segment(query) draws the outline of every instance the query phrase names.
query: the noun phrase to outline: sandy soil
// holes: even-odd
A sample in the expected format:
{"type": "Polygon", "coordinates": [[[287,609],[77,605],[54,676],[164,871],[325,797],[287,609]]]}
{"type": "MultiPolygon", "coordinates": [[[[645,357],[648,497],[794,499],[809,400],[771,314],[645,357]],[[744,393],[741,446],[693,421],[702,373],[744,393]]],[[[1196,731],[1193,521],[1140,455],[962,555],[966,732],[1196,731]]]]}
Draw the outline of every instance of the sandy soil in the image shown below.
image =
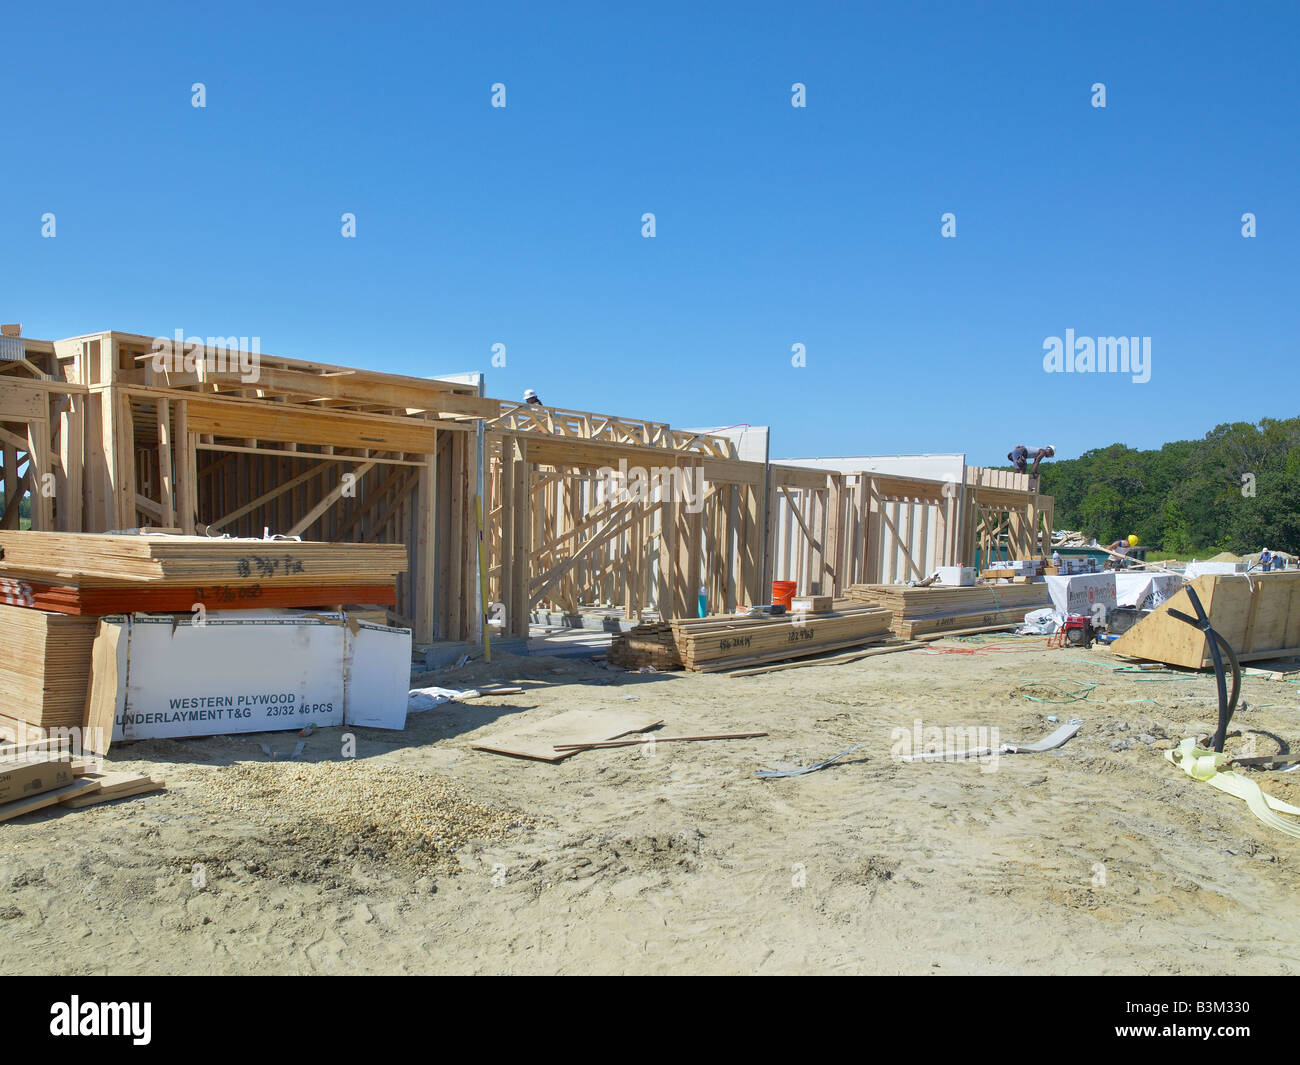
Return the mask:
{"type": "MultiPolygon", "coordinates": [[[[345,787],[378,770],[475,803],[493,830],[442,853],[388,847],[381,833],[349,834],[335,803],[232,786],[285,762],[298,737],[288,734],[120,745],[114,764],[165,774],[169,792],[0,825],[0,971],[7,973],[1290,973],[1300,967],[1300,842],[1270,832],[1237,801],[1187,777],[1161,757],[1180,735],[1208,732],[1215,718],[1212,680],[1143,681],[1072,657],[1115,663],[1105,650],[994,653],[997,642],[960,646],[983,654],[902,653],[751,678],[615,672],[585,661],[511,658],[429,678],[451,687],[493,678],[525,684],[526,694],[444,706],[413,717],[404,734],[357,730],[357,762],[341,760],[342,728],[315,733],[297,760],[317,764],[315,788],[345,787]],[[556,766],[470,750],[506,718],[539,719],[569,708],[614,706],[656,711],[672,733],[767,729],[768,738],[587,752],[556,766]],[[1032,741],[1052,730],[1047,714],[1085,719],[1081,734],[1057,752],[967,763],[901,764],[890,757],[895,727],[996,726],[1001,742],[1032,741]],[[818,762],[856,743],[864,745],[836,766],[800,777],[761,781],[753,771],[818,762]],[[1015,692],[1053,693],[1028,677],[1074,690],[1096,683],[1087,700],[1065,705],[1031,702],[1015,692]]],[[[1300,739],[1299,685],[1248,679],[1237,727],[1300,739]]],[[[1265,790],[1300,805],[1300,774],[1269,776],[1265,790]]],[[[1277,748],[1261,733],[1258,753],[1277,748]]]]}

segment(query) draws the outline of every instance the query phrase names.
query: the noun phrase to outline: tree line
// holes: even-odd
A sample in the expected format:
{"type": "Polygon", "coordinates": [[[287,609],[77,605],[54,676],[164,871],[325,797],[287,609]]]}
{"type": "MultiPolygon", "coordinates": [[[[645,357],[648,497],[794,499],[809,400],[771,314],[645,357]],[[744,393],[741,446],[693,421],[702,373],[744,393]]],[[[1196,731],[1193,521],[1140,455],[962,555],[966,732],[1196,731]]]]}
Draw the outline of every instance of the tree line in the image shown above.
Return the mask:
{"type": "Polygon", "coordinates": [[[1198,440],[1169,442],[1157,450],[1137,450],[1119,443],[1086,452],[1076,459],[1046,462],[1041,468],[1041,492],[1055,497],[1055,527],[1080,530],[1106,543],[1135,533],[1142,544],[1180,556],[1226,549],[1241,554],[1268,548],[1300,554],[1300,418],[1222,424],[1198,440]]]}

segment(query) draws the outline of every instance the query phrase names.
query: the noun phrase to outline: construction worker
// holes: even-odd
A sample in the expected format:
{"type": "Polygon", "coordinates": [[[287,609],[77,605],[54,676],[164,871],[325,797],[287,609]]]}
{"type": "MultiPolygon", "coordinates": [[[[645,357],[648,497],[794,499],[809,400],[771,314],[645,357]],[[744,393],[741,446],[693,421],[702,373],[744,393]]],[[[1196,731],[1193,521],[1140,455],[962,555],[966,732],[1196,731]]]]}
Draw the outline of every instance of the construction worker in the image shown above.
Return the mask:
{"type": "Polygon", "coordinates": [[[1120,569],[1127,565],[1127,555],[1132,547],[1137,545],[1138,539],[1135,535],[1131,535],[1126,539],[1119,539],[1110,544],[1107,549],[1111,554],[1106,563],[1106,568],[1113,569],[1120,569]]]}
{"type": "Polygon", "coordinates": [[[1017,446],[1006,456],[1018,472],[1024,473],[1028,471],[1032,476],[1037,477],[1040,460],[1044,458],[1050,458],[1054,456],[1055,452],[1054,446],[1050,445],[1042,448],[1030,449],[1022,444],[1017,446]],[[1029,459],[1033,460],[1032,468],[1028,468],[1029,459]]]}
{"type": "Polygon", "coordinates": [[[536,405],[542,405],[541,401],[534,390],[530,389],[526,389],[523,396],[523,401],[525,404],[536,405]]]}

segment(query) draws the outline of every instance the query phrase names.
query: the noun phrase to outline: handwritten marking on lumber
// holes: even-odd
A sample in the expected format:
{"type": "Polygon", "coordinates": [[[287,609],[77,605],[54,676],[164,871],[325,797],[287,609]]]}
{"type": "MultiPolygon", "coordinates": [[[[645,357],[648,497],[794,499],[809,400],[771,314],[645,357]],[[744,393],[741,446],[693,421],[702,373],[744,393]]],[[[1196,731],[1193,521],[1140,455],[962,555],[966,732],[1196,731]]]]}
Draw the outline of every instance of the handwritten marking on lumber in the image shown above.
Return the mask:
{"type": "Polygon", "coordinates": [[[262,584],[251,585],[234,585],[196,586],[193,590],[195,599],[201,602],[219,602],[223,603],[262,598],[264,591],[262,584]]]}
{"type": "Polygon", "coordinates": [[[278,574],[289,575],[305,572],[303,561],[286,554],[281,560],[270,556],[250,556],[238,559],[236,563],[236,572],[239,577],[244,578],[255,575],[268,578],[278,574]]]}

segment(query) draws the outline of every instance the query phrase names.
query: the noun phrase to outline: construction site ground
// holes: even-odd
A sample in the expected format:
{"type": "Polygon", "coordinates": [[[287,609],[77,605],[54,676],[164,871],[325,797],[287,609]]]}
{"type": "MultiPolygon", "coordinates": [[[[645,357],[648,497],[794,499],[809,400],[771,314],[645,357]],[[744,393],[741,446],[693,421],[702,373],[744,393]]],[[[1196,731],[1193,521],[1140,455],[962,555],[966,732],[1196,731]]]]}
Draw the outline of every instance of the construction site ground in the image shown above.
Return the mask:
{"type": "MultiPolygon", "coordinates": [[[[1150,973],[1294,973],[1300,965],[1300,841],[1271,832],[1238,801],[1190,778],[1163,758],[1181,736],[1209,733],[1216,718],[1212,677],[1118,672],[1109,651],[1043,650],[1043,639],[991,639],[743,678],[679,673],[625,673],[584,658],[511,657],[425,675],[420,682],[461,689],[493,682],[523,686],[523,694],[451,702],[412,716],[404,733],[363,730],[325,729],[305,738],[283,733],[120,744],[109,763],[165,776],[168,791],[72,812],[34,814],[6,825],[0,839],[0,971],[8,973],[1150,973]],[[662,735],[767,730],[766,738],[587,751],[556,765],[476,751],[473,743],[510,722],[542,719],[572,708],[625,708],[663,717],[662,735]],[[994,742],[1036,741],[1057,727],[1048,717],[1084,719],[1081,733],[1057,751],[980,761],[907,764],[894,759],[902,735],[933,728],[986,728],[994,742]],[[861,745],[834,766],[800,776],[763,780],[754,771],[807,766],[861,745]]],[[[1300,737],[1299,684],[1250,677],[1229,747],[1267,754],[1300,737]]],[[[1300,773],[1260,776],[1269,793],[1300,805],[1300,773]]]]}

